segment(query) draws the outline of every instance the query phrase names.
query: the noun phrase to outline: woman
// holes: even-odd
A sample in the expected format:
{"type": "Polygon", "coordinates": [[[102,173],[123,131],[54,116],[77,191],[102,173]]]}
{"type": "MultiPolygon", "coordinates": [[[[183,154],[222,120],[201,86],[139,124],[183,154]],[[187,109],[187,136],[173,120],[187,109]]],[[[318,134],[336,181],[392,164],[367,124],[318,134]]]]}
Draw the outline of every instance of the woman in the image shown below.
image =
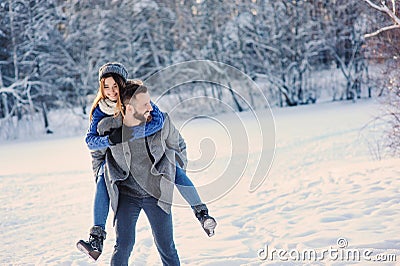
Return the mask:
{"type": "MultiPolygon", "coordinates": [[[[95,260],[101,255],[103,245],[103,241],[106,237],[105,227],[108,214],[110,201],[105,182],[103,169],[105,150],[113,144],[112,136],[117,134],[107,134],[103,136],[99,135],[97,130],[98,124],[103,118],[113,116],[123,115],[120,94],[128,83],[142,85],[142,81],[127,80],[128,74],[127,70],[121,63],[115,62],[110,62],[100,67],[98,75],[99,79],[99,87],[97,96],[93,103],[90,114],[90,124],[86,139],[86,143],[91,151],[92,159],[92,165],[96,180],[96,189],[94,203],[94,225],[90,230],[89,241],[80,240],[77,244],[78,249],[87,254],[95,260]]],[[[208,215],[208,210],[205,204],[202,203],[198,194],[193,184],[188,177],[184,174],[182,169],[177,166],[177,173],[175,181],[179,191],[192,208],[197,218],[201,223],[204,229],[204,222],[212,223],[212,229],[208,236],[213,236],[213,230],[216,225],[215,219],[208,215]]],[[[162,115],[157,106],[152,103],[151,120],[145,126],[145,137],[155,133],[163,127],[160,122],[162,115]]]]}

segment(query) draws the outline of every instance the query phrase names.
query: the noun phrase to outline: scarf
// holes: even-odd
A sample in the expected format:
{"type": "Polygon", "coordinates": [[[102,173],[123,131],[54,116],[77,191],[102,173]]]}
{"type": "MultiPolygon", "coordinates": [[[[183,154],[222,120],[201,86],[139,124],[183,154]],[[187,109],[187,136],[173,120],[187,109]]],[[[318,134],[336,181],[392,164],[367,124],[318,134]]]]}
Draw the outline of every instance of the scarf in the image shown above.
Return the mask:
{"type": "Polygon", "coordinates": [[[98,105],[101,111],[106,114],[109,115],[114,115],[116,107],[116,102],[111,101],[111,100],[107,98],[105,99],[101,99],[98,103],[98,105]]]}

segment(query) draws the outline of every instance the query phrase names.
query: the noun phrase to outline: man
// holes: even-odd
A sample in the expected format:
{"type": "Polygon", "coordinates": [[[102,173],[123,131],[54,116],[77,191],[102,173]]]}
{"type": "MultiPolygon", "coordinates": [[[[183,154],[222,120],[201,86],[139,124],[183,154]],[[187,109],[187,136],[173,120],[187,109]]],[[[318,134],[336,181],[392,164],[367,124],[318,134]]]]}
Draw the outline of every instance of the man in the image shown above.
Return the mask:
{"type": "MultiPolygon", "coordinates": [[[[180,134],[171,121],[167,114],[159,112],[152,112],[153,116],[149,113],[154,110],[146,87],[135,84],[129,84],[122,95],[122,100],[125,109],[122,128],[118,119],[104,119],[98,126],[99,132],[117,128],[110,133],[109,139],[112,144],[106,154],[105,173],[105,178],[112,208],[115,212],[116,244],[111,261],[111,265],[127,265],[135,240],[135,228],[139,213],[143,209],[148,218],[153,232],[154,240],[162,261],[164,265],[179,265],[179,258],[174,244],[172,223],[171,208],[175,177],[178,170],[186,166],[186,145],[180,134]],[[149,128],[145,126],[151,118],[154,128],[149,128]],[[154,134],[149,135],[147,130],[154,130],[154,134]]],[[[215,221],[204,208],[198,210],[203,227],[212,230],[216,227],[215,221]]]]}

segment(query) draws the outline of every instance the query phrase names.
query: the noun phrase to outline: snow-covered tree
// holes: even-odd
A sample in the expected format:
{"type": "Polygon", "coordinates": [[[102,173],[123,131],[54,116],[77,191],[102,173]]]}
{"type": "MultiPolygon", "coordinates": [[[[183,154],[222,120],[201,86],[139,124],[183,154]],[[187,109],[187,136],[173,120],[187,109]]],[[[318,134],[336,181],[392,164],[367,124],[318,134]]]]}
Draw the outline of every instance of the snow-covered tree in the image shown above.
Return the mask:
{"type": "MultiPolygon", "coordinates": [[[[39,0],[25,1],[20,1],[8,0],[0,4],[2,16],[1,29],[5,49],[1,59],[0,92],[2,101],[0,118],[4,120],[8,120],[15,116],[20,120],[24,114],[33,114],[39,111],[45,111],[46,103],[49,102],[48,96],[50,95],[49,90],[51,82],[42,75],[40,65],[40,56],[45,49],[52,46],[51,40],[48,37],[48,32],[55,29],[51,25],[58,20],[55,10],[56,4],[52,1],[43,1],[39,0]]],[[[47,120],[46,113],[44,114],[47,120]]]]}
{"type": "MultiPolygon", "coordinates": [[[[251,0],[215,0],[211,1],[197,0],[143,0],[139,1],[119,0],[108,1],[48,0],[5,0],[0,3],[0,119],[7,117],[21,117],[25,114],[53,108],[68,107],[83,115],[98,87],[97,71],[100,66],[108,61],[120,61],[128,68],[130,78],[146,79],[159,70],[172,64],[195,59],[206,59],[218,61],[234,66],[255,79],[264,78],[262,89],[274,105],[291,106],[316,102],[322,90],[329,90],[333,88],[315,85],[313,75],[323,70],[330,71],[333,64],[343,74],[344,84],[337,84],[335,99],[357,99],[365,89],[372,88],[366,76],[368,68],[364,47],[372,48],[364,42],[365,33],[378,31],[398,22],[392,16],[397,14],[398,5],[392,6],[397,1],[353,0],[301,0],[287,1],[251,0]],[[373,12],[366,13],[366,8],[375,5],[388,14],[385,20],[373,12]]],[[[185,87],[185,92],[211,95],[234,106],[239,111],[246,109],[233,90],[256,107],[261,106],[255,91],[232,84],[231,90],[225,90],[220,86],[208,84],[201,87],[197,84],[185,87]]],[[[177,90],[175,97],[179,98],[182,91],[177,90]]]]}
{"type": "Polygon", "coordinates": [[[380,74],[374,78],[375,85],[381,87],[381,93],[384,97],[383,104],[385,113],[382,118],[386,121],[388,126],[387,137],[387,145],[395,156],[400,156],[400,69],[400,50],[399,46],[400,36],[400,16],[398,15],[400,10],[400,1],[377,1],[363,0],[373,11],[379,12],[379,16],[375,17],[370,26],[370,31],[365,36],[367,41],[370,60],[376,64],[380,64],[384,66],[380,74]]]}
{"type": "Polygon", "coordinates": [[[375,25],[375,29],[377,27],[374,32],[370,32],[366,34],[365,35],[366,38],[375,36],[385,31],[396,29],[400,29],[400,18],[398,15],[400,2],[395,0],[387,1],[362,0],[365,2],[371,7],[376,10],[386,14],[387,18],[390,19],[390,23],[386,22],[386,25],[375,25]]]}
{"type": "Polygon", "coordinates": [[[269,80],[271,84],[271,88],[279,91],[279,98],[280,105],[292,106],[316,101],[315,94],[307,86],[307,74],[310,70],[309,59],[315,52],[314,42],[312,38],[313,33],[311,30],[312,22],[309,15],[310,3],[303,1],[275,1],[271,2],[267,1],[261,1],[259,5],[253,9],[254,19],[254,23],[242,28],[244,39],[248,41],[244,46],[245,57],[249,63],[254,61],[252,70],[258,75],[261,74],[266,76],[269,80]],[[253,60],[248,57],[252,56],[253,60]]]}
{"type": "Polygon", "coordinates": [[[362,6],[359,2],[343,0],[329,1],[321,0],[319,1],[314,1],[314,5],[319,11],[321,25],[323,30],[319,32],[319,39],[323,40],[321,50],[326,52],[332,60],[341,71],[345,79],[346,83],[338,87],[343,89],[336,89],[333,97],[335,101],[345,99],[350,100],[354,100],[361,97],[362,82],[365,77],[368,66],[368,62],[365,60],[364,41],[363,35],[365,30],[363,27],[366,21],[365,16],[362,15],[362,6]]]}

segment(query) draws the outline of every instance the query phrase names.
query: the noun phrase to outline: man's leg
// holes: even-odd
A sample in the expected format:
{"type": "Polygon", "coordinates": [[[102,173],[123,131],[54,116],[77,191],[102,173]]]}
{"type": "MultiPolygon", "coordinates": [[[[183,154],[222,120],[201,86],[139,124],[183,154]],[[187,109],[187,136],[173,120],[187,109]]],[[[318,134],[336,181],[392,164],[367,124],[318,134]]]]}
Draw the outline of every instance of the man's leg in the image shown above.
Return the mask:
{"type": "Polygon", "coordinates": [[[157,248],[161,258],[163,265],[174,266],[180,265],[180,263],[177,251],[175,247],[173,236],[173,232],[172,215],[164,212],[157,204],[157,199],[150,197],[144,199],[143,204],[143,208],[147,216],[151,226],[153,235],[155,242],[157,248]]]}
{"type": "Polygon", "coordinates": [[[128,265],[129,258],[134,246],[135,240],[135,233],[136,223],[138,219],[143,203],[142,199],[126,196],[119,194],[119,200],[115,223],[116,237],[116,243],[114,247],[114,251],[111,260],[111,265],[117,266],[121,266],[128,265]]]}

